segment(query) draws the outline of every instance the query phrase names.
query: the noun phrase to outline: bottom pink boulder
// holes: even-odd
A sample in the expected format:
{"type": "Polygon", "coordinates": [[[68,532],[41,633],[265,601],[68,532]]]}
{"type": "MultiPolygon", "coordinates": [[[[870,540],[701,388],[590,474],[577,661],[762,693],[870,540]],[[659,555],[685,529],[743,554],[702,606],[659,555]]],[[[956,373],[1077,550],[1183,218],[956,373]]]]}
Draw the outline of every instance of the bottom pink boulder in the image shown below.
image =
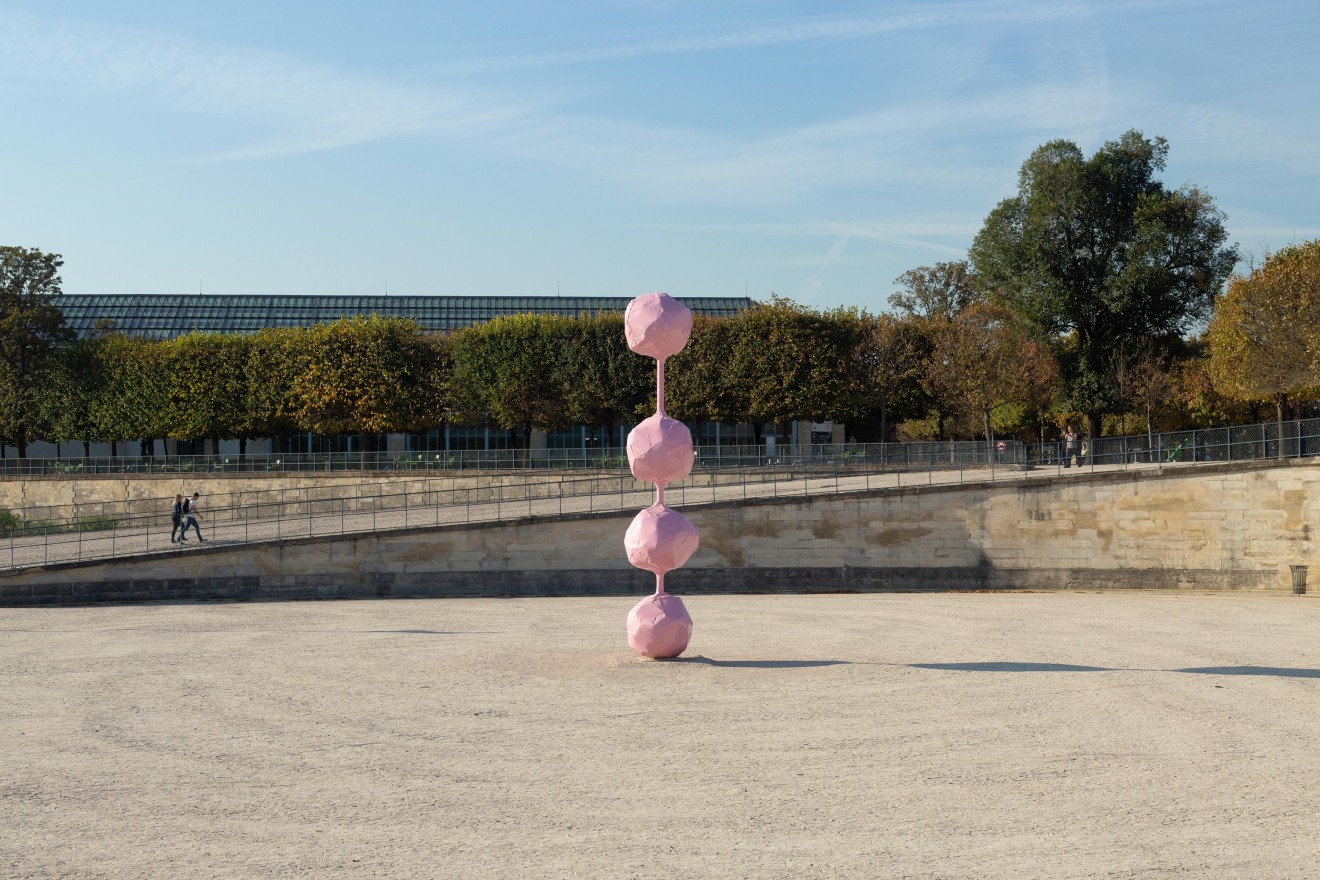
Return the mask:
{"type": "Polygon", "coordinates": [[[640,655],[654,659],[676,658],[686,649],[691,636],[693,623],[681,599],[671,594],[662,592],[647,596],[631,609],[627,618],[628,645],[640,655]]]}

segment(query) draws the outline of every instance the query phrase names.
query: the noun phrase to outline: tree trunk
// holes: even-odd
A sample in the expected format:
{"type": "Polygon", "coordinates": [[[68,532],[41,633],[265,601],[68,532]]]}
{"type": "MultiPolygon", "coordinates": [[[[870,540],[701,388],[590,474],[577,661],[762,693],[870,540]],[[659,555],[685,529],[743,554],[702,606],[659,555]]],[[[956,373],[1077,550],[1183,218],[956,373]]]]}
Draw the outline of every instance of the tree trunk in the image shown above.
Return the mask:
{"type": "Polygon", "coordinates": [[[82,442],[84,449],[84,459],[90,459],[90,439],[86,438],[82,442]]]}
{"type": "Polygon", "coordinates": [[[1282,460],[1285,456],[1284,452],[1283,431],[1283,427],[1285,408],[1287,404],[1287,394],[1280,394],[1275,397],[1276,407],[1277,445],[1277,457],[1282,460]]]}
{"type": "Polygon", "coordinates": [[[15,437],[15,445],[17,452],[18,459],[27,459],[27,440],[25,428],[19,428],[15,437]]]}
{"type": "Polygon", "coordinates": [[[1096,444],[1102,433],[1101,422],[1101,414],[1096,413],[1092,414],[1088,414],[1088,428],[1089,432],[1088,443],[1088,457],[1094,456],[1096,448],[1096,444]]]}
{"type": "Polygon", "coordinates": [[[111,442],[111,457],[113,458],[118,457],[117,445],[118,441],[113,439],[111,442]]]}
{"type": "Polygon", "coordinates": [[[888,442],[887,423],[887,397],[882,395],[880,399],[880,440],[882,444],[888,442]]]}
{"type": "Polygon", "coordinates": [[[244,462],[247,450],[247,436],[239,437],[239,460],[240,464],[244,462]]]}
{"type": "Polygon", "coordinates": [[[1149,399],[1146,404],[1146,423],[1148,438],[1148,449],[1154,449],[1153,432],[1153,426],[1152,407],[1149,399]]]}

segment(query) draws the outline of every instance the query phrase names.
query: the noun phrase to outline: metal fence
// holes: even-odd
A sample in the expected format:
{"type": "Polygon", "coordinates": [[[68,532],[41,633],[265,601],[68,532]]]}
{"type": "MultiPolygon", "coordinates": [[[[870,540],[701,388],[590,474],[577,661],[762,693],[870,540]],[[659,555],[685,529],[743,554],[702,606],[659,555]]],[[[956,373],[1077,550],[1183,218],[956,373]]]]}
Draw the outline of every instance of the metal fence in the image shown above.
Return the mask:
{"type": "MultiPolygon", "coordinates": [[[[1101,470],[1156,470],[1200,464],[1320,455],[1320,419],[1273,424],[1101,439],[1082,445],[1072,457],[1059,444],[1027,445],[1010,441],[859,445],[842,448],[820,446],[793,456],[744,455],[713,461],[699,450],[692,475],[666,489],[666,501],[677,506],[722,501],[805,496],[887,488],[1026,480],[1063,474],[1066,468],[1101,470]]],[[[625,469],[587,474],[455,475],[291,489],[253,490],[205,498],[201,526],[208,540],[228,545],[442,525],[457,525],[564,514],[633,511],[650,503],[653,487],[632,478],[625,469]]],[[[29,509],[0,523],[0,570],[182,548],[170,542],[170,498],[153,501],[84,506],[40,519],[29,509]]]]}
{"type": "MultiPolygon", "coordinates": [[[[506,449],[481,451],[431,452],[356,452],[352,453],[215,455],[139,457],[35,458],[0,460],[0,476],[79,476],[122,473],[175,475],[297,473],[311,472],[374,471],[413,472],[563,470],[627,470],[625,449],[592,452],[564,449],[506,449]]],[[[934,443],[826,444],[771,447],[760,445],[698,446],[694,453],[696,466],[715,467],[768,466],[852,459],[891,460],[897,463],[960,464],[986,460],[985,441],[950,441],[934,443]]],[[[1023,448],[1018,441],[1001,441],[1000,447],[1023,448]]]]}

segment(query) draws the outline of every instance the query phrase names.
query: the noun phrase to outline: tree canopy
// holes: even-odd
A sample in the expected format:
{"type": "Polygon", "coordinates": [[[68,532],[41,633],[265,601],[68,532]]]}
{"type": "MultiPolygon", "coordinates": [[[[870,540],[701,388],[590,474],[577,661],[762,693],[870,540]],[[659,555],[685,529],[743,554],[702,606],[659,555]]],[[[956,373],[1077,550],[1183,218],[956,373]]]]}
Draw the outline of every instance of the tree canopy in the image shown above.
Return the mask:
{"type": "Polygon", "coordinates": [[[1071,336],[1061,358],[1071,406],[1089,416],[1092,434],[1099,434],[1100,416],[1116,403],[1109,354],[1123,343],[1132,351],[1141,337],[1161,338],[1178,335],[1208,315],[1213,300],[1238,258],[1236,246],[1225,246],[1224,216],[1208,195],[1191,185],[1169,190],[1155,176],[1165,168],[1168,146],[1163,138],[1148,139],[1135,130],[1105,144],[1088,159],[1072,141],[1054,140],[1036,149],[1020,168],[1018,193],[1002,201],[987,218],[969,253],[979,288],[1052,334],[1071,336]]]}
{"type": "Polygon", "coordinates": [[[1238,400],[1271,399],[1276,405],[1276,417],[1281,423],[1288,397],[1320,388],[1320,239],[1285,248],[1267,258],[1263,264],[1246,276],[1234,276],[1218,304],[1207,332],[1210,349],[1210,370],[1217,388],[1238,400]]]}
{"type": "Polygon", "coordinates": [[[25,457],[29,437],[40,430],[44,407],[39,395],[53,365],[53,355],[57,346],[73,337],[54,301],[61,292],[60,269],[64,262],[59,255],[22,247],[0,246],[0,438],[12,439],[20,457],[25,457]]]}

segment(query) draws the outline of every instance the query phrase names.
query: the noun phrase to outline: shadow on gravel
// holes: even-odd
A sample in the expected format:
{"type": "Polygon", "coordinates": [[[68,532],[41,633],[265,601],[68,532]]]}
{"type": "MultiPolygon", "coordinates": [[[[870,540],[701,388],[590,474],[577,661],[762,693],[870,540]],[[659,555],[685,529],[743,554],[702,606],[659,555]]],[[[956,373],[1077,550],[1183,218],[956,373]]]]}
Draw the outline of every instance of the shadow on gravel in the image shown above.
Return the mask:
{"type": "Polygon", "coordinates": [[[437,631],[418,629],[403,629],[399,630],[375,630],[361,631],[367,634],[406,634],[429,635],[444,635],[463,634],[459,632],[449,631],[437,631]]]}
{"type": "Polygon", "coordinates": [[[757,668],[780,669],[825,667],[837,665],[850,665],[849,661],[835,660],[807,660],[803,661],[783,660],[763,660],[727,661],[717,660],[698,655],[694,657],[681,657],[669,662],[675,662],[705,665],[724,668],[757,668]]]}
{"type": "Polygon", "coordinates": [[[1184,673],[1215,675],[1258,676],[1269,676],[1320,679],[1320,669],[1274,667],[1252,666],[1229,666],[1225,667],[1208,667],[1179,669],[1174,671],[1184,673]]]}
{"type": "Polygon", "coordinates": [[[908,664],[913,668],[958,671],[1004,672],[1086,672],[1119,671],[1111,668],[1081,665],[1045,663],[1017,662],[971,662],[967,663],[926,663],[908,664]]]}

